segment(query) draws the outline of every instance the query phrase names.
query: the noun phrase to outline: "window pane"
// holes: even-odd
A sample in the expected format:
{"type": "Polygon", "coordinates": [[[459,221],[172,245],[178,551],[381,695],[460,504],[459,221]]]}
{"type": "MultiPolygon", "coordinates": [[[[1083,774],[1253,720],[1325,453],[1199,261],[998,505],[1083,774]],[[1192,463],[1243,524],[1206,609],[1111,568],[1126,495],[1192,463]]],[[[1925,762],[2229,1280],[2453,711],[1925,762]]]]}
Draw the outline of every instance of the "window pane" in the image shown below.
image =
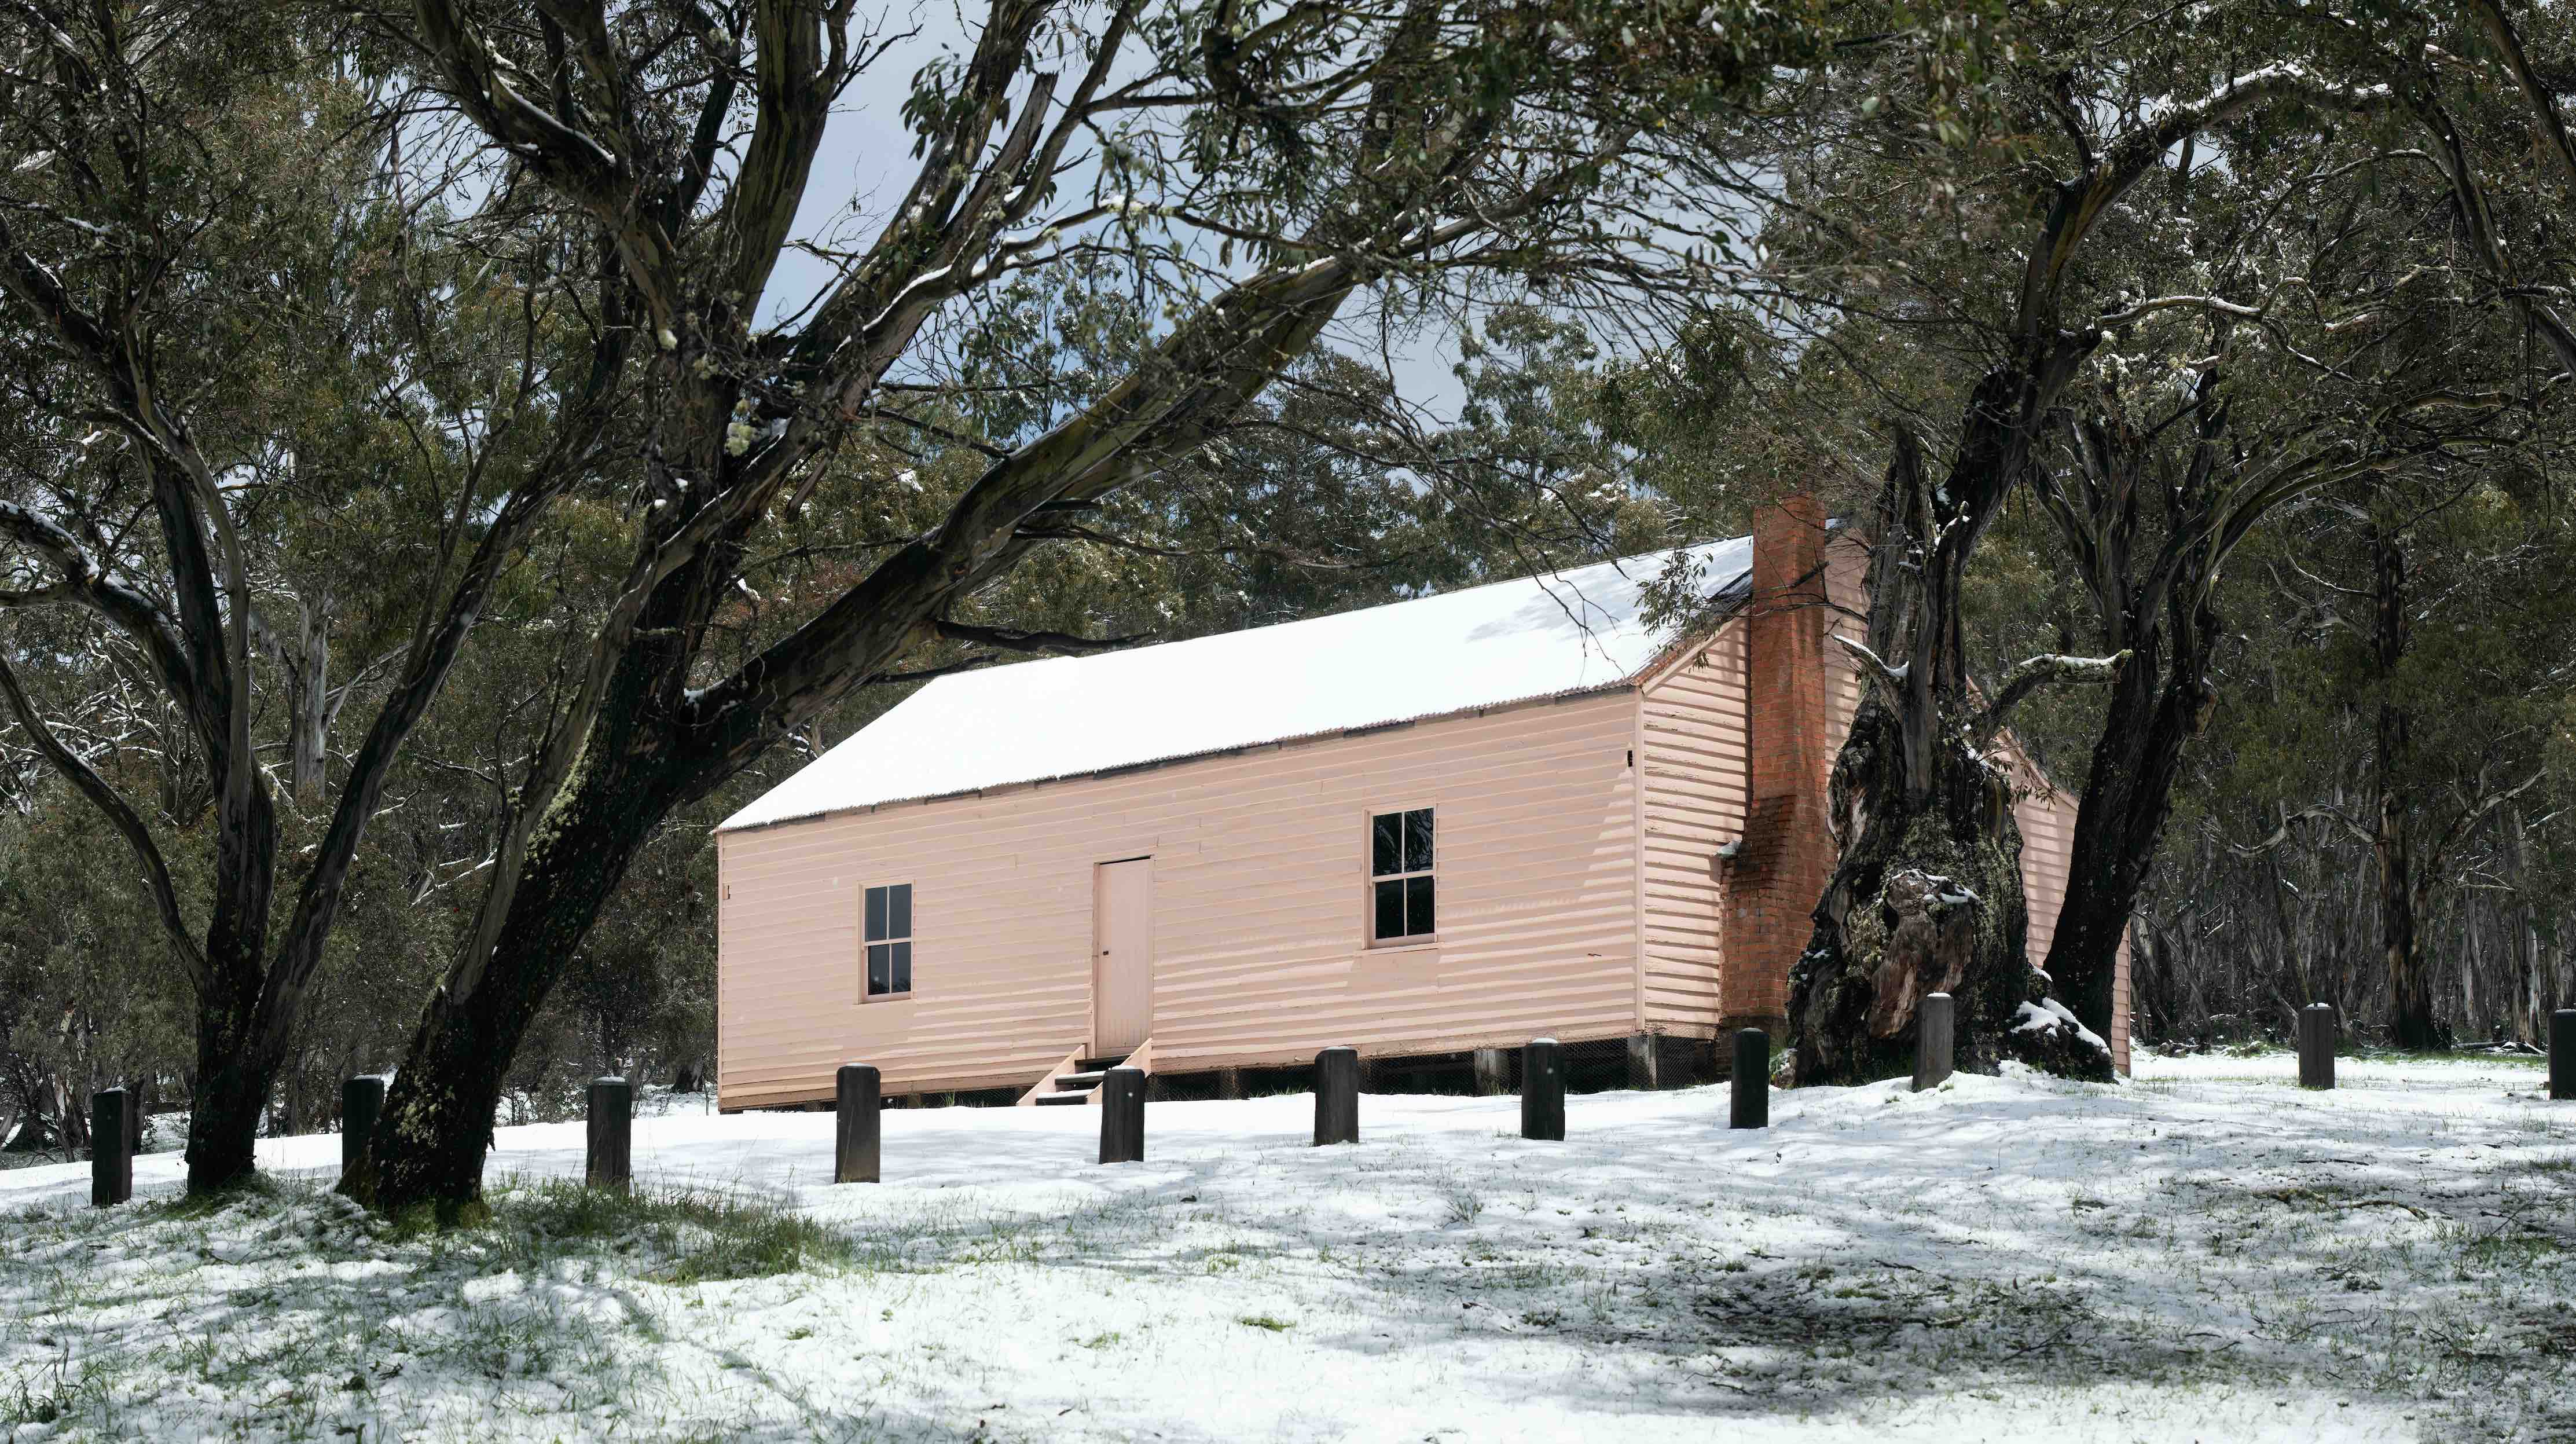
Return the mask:
{"type": "Polygon", "coordinates": [[[874,944],[867,948],[867,966],[868,970],[867,991],[870,996],[879,995],[891,991],[890,963],[892,947],[886,944],[874,944]]]}
{"type": "Polygon", "coordinates": [[[867,889],[865,895],[865,941],[877,941],[887,937],[887,889],[882,887],[867,889]]]}
{"type": "Polygon", "coordinates": [[[1374,937],[1378,939],[1400,938],[1405,935],[1404,900],[1404,887],[1401,881],[1390,880],[1375,883],[1375,914],[1374,937]]]}
{"type": "Polygon", "coordinates": [[[1391,813],[1374,816],[1372,828],[1372,876],[1384,876],[1401,871],[1399,837],[1403,815],[1391,813]]]}
{"type": "Polygon", "coordinates": [[[1416,876],[1405,880],[1406,896],[1406,936],[1430,935],[1435,931],[1434,898],[1433,878],[1429,876],[1416,876]]]}
{"type": "Polygon", "coordinates": [[[884,936],[893,939],[909,938],[912,934],[912,885],[893,885],[886,889],[888,896],[888,925],[884,936]]]}
{"type": "Polygon", "coordinates": [[[1433,810],[1420,809],[1404,813],[1404,872],[1427,871],[1433,867],[1433,810]]]}
{"type": "Polygon", "coordinates": [[[912,947],[909,942],[892,943],[891,984],[889,991],[900,994],[911,992],[911,961],[912,947]]]}

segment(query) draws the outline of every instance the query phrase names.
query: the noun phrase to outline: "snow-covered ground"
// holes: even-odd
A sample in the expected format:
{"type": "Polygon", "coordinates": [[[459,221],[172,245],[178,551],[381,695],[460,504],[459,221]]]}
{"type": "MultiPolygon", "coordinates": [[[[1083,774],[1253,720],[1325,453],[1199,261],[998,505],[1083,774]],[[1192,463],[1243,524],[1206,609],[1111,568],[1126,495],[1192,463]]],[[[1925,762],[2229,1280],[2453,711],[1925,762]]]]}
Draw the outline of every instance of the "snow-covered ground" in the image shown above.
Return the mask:
{"type": "MultiPolygon", "coordinates": [[[[1094,1109],[937,1110],[886,1114],[884,1185],[831,1187],[829,1115],[664,1116],[638,1122],[638,1170],[648,1181],[777,1195],[855,1241],[841,1264],[727,1283],[656,1282],[650,1248],[541,1250],[387,1232],[318,1190],[241,1203],[209,1219],[158,1206],[89,1211],[82,1167],[0,1174],[0,1438],[222,1438],[1557,1441],[2570,1439],[2576,1423],[2576,1104],[2549,1104],[2528,1062],[2343,1062],[2338,1092],[2302,1094],[2289,1057],[2142,1059],[2139,1081],[2116,1088],[1963,1076],[1924,1096],[1885,1086],[1775,1094],[1769,1132],[1727,1132],[1723,1089],[1572,1098],[1565,1144],[1521,1141],[1514,1099],[1366,1097],[1361,1145],[1313,1150],[1308,1097],[1152,1106],[1146,1164],[1096,1167],[1094,1109]]],[[[578,1124],[504,1130],[494,1177],[578,1171],[578,1124]]],[[[263,1144],[270,1168],[329,1170],[337,1138],[263,1144]]],[[[139,1193],[175,1191],[176,1157],[137,1160],[139,1193]]]]}

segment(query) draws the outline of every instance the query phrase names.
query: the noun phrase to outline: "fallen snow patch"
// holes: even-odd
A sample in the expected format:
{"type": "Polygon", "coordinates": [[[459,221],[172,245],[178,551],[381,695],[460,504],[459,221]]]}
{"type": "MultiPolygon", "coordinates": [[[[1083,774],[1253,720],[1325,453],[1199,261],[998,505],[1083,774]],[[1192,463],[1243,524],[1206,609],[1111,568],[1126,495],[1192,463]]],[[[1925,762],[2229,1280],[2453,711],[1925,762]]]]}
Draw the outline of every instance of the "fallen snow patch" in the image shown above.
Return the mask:
{"type": "MultiPolygon", "coordinates": [[[[639,1119],[635,1162],[646,1186],[751,1190],[848,1240],[845,1258],[768,1276],[684,1284],[636,1237],[546,1247],[502,1232],[407,1236],[323,1193],[336,1137],[263,1141],[264,1167],[314,1179],[205,1214],[158,1205],[91,1211],[79,1167],[0,1175],[0,1438],[733,1439],[1335,1441],[1830,1441],[2546,1440],[2576,1435],[2576,1106],[2546,1103],[2531,1064],[2344,1065],[2340,1091],[2301,1093],[2283,1059],[2144,1059],[2136,1086],[2109,1090],[2012,1068],[1916,1096],[1898,1083],[1778,1093],[1767,1132],[1729,1132],[1723,1089],[1571,1098],[1565,1144],[1520,1140],[1516,1100],[1366,1096],[1360,1145],[1312,1149],[1310,1097],[1150,1106],[1147,1163],[1097,1167],[1094,1110],[917,1110],[885,1114],[884,1185],[831,1186],[832,1118],[809,1113],[639,1119]]],[[[582,1129],[564,1123],[500,1131],[495,1175],[577,1175],[582,1129]]],[[[179,1160],[137,1160],[138,1189],[167,1199],[179,1160]]]]}

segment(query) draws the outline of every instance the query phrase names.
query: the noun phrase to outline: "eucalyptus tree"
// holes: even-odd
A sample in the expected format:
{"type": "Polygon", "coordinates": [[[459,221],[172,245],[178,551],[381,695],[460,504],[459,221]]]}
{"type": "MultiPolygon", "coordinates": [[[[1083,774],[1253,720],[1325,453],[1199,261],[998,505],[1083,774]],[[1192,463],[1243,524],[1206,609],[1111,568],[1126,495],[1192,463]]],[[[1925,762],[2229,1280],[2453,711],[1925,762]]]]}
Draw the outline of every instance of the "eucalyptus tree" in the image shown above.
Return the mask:
{"type": "MultiPolygon", "coordinates": [[[[2224,636],[2216,595],[2231,558],[2269,514],[2319,496],[2343,512],[2424,469],[2467,459],[2490,465],[2529,428],[2511,312],[2489,305],[2476,274],[2423,263],[2443,250],[2453,230],[2450,190],[2393,145],[2402,132],[2353,126],[2338,143],[2249,152],[2195,175],[2176,168],[2160,181],[2164,233],[2130,248],[2129,299],[2103,320],[2112,354],[2095,383],[2070,396],[2033,478],[2034,493],[2064,538],[2091,603],[2101,649],[2128,657],[2107,689],[2071,838],[2070,883],[2045,966],[2086,1025],[2109,1028],[2121,944],[2157,854],[2185,754],[2219,700],[2215,653],[2224,636]]],[[[2401,956],[2392,977],[2417,971],[2401,956]]]]}
{"type": "MultiPolygon", "coordinates": [[[[522,282],[509,254],[470,256],[409,237],[418,209],[375,165],[366,101],[307,29],[236,5],[19,5],[0,17],[0,347],[13,406],[0,463],[1,610],[64,609],[83,625],[0,657],[0,693],[31,748],[129,849],[170,955],[197,1001],[187,1178],[193,1190],[223,1186],[251,1172],[255,1131],[399,753],[442,686],[493,585],[548,504],[588,464],[627,339],[561,325],[560,295],[522,282]],[[149,727],[85,725],[89,691],[123,675],[145,682],[149,727]],[[336,713],[355,699],[374,708],[352,750],[329,746],[336,713]],[[179,845],[203,850],[202,867],[172,865],[179,845]],[[360,653],[332,677],[334,643],[360,653]]],[[[511,243],[521,254],[579,248],[534,229],[511,243]]]]}
{"type": "MultiPolygon", "coordinates": [[[[1870,530],[1872,607],[1866,643],[1853,647],[1867,690],[1827,791],[1841,854],[1792,984],[1790,1023],[1800,1079],[1855,1082],[1902,1070],[1911,1055],[1914,996],[1947,989],[1962,998],[1959,1042],[1965,1066],[1988,1066],[2009,1048],[2050,1067],[2101,1074],[2109,1060],[2061,1026],[2017,1027],[2048,985],[2024,960],[2027,923],[2007,778],[1986,756],[2015,705],[2051,681],[2109,681],[2125,658],[2045,654],[1974,684],[1963,609],[1969,572],[1982,541],[2059,426],[2059,410],[2120,311],[2131,249],[2153,243],[2158,202],[2144,184],[2235,145],[2306,147],[2385,108],[2385,89],[2334,83],[2295,63],[2266,63],[2255,7],[2211,13],[2236,44],[2168,32],[2116,6],[2074,6],[2013,18],[1960,135],[1908,103],[1895,79],[1924,63],[1914,42],[1884,39],[1828,84],[1779,145],[1788,199],[1756,276],[1786,324],[1805,326],[1809,346],[1880,379],[1906,371],[1963,377],[1941,411],[1886,416],[1893,438],[1870,530]]],[[[1881,381],[1882,401],[1904,398],[1903,384],[1881,381]]]]}
{"type": "MultiPolygon", "coordinates": [[[[2299,11],[2277,41],[2321,72],[2385,90],[2397,125],[2347,138],[2315,162],[2247,149],[2198,184],[2221,192],[2290,187],[2314,191],[2256,207],[2271,237],[2305,239],[2307,255],[2240,245],[2221,286],[2235,299],[2172,297],[2173,303],[2211,308],[2236,335],[2275,336],[2272,422],[2319,460],[2309,485],[2330,474],[2382,476],[2382,487],[2338,510],[2374,560],[2361,593],[2381,598],[2369,630],[2381,677],[2409,671],[2411,533],[2428,513],[2421,494],[2473,498],[2479,485],[2450,478],[2533,470],[2513,453],[2535,447],[2576,366],[2565,279],[2576,263],[2565,212],[2576,160],[2553,67],[2572,39],[2564,12],[2476,0],[2466,6],[2299,11]],[[2466,473],[2440,459],[2464,444],[2482,456],[2466,473]],[[2306,321],[2297,344],[2282,329],[2306,321]]],[[[2432,1046],[2444,1036],[2419,935],[2432,881],[2462,836],[2454,825],[2424,822],[2417,706],[2390,684],[2373,710],[2369,819],[2333,801],[2291,810],[2294,817],[2339,819],[2369,840],[2377,884],[2374,908],[2392,1037],[2409,1046],[2432,1046]]],[[[2079,826],[2077,873],[2107,871],[2114,896],[2152,842],[2155,788],[2143,788],[2079,826]]],[[[2075,896],[2051,953],[2051,972],[2079,983],[2087,1018],[2106,1013],[2119,918],[2103,907],[2078,917],[2075,896]]],[[[2479,784],[2454,818],[2473,823],[2510,800],[2479,784]]],[[[2120,751],[2107,724],[2102,745],[2120,751]]]]}
{"type": "Polygon", "coordinates": [[[836,276],[782,321],[764,319],[835,101],[884,50],[847,1],[507,6],[419,0],[388,46],[432,103],[450,106],[518,201],[541,201],[614,255],[608,322],[647,341],[634,367],[651,417],[627,524],[633,558],[530,754],[512,768],[510,819],[453,967],[426,1010],[367,1155],[343,1187],[386,1208],[474,1205],[498,1082],[520,1038],[652,828],[863,687],[1024,650],[1081,650],[1112,639],[1029,625],[983,605],[1015,567],[1075,540],[1070,526],[1204,446],[1363,290],[1543,272],[1574,288],[1616,278],[1634,263],[1623,221],[1669,173],[1654,151],[1693,117],[1727,108],[1816,53],[1822,26],[1806,7],[1645,3],[1471,7],[1421,0],[1394,7],[995,0],[964,53],[923,67],[905,109],[919,161],[872,241],[833,252],[836,276]],[[1133,367],[1008,429],[959,428],[946,358],[973,347],[980,301],[1016,274],[1115,257],[1157,302],[1152,345],[1133,367]],[[864,526],[851,528],[846,577],[757,637],[728,625],[735,597],[776,597],[774,557],[794,550],[816,488],[837,475],[864,526]],[[889,436],[938,453],[946,466],[878,466],[889,436]]]}

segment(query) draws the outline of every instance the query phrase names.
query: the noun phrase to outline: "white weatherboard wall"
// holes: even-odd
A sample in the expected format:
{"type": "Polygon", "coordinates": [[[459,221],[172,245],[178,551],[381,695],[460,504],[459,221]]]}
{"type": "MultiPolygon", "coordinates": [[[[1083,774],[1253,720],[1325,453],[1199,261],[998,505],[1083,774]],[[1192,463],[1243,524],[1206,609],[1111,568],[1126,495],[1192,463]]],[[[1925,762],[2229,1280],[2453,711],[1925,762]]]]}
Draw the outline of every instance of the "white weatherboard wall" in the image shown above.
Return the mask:
{"type": "MultiPolygon", "coordinates": [[[[1326,1045],[1392,1055],[1654,1031],[1711,1035],[1722,950],[1718,848],[1743,832],[1748,733],[1744,627],[1730,623],[1676,659],[1638,617],[1638,584],[1663,564],[1652,556],[1382,608],[1109,656],[1024,664],[937,681],[727,822],[720,832],[719,1074],[727,1108],[827,1099],[840,1063],[876,1064],[890,1093],[1028,1086],[1071,1051],[1093,1046],[1093,872],[1102,862],[1151,857],[1155,1067],[1172,1071],[1303,1061],[1326,1045]],[[1437,810],[1440,932],[1434,945],[1376,949],[1367,945],[1367,817],[1426,805],[1437,810]],[[867,887],[914,886],[913,994],[864,1003],[859,907],[867,887]],[[1659,664],[1642,696],[1632,677],[1659,664]]],[[[2065,885],[2066,800],[2031,798],[2020,804],[2037,961],[2065,885]]],[[[1703,588],[1734,587],[1750,557],[1743,541],[1698,550],[1703,588]]],[[[1834,654],[1827,706],[1836,742],[1858,703],[1858,673],[1834,654]]],[[[1829,557],[1829,593],[1856,608],[1861,553],[1838,545],[1829,557]]],[[[2126,1059],[2126,976],[2113,1046],[2126,1059]]]]}
{"type": "Polygon", "coordinates": [[[876,1064],[890,1093],[1026,1085],[1091,1036],[1092,869],[1099,862],[1150,854],[1154,860],[1155,1066],[1174,1070],[1307,1060],[1319,1048],[1348,1043],[1367,1053],[1408,1053],[1517,1043],[1544,1032],[1568,1039],[1619,1036],[1638,1030],[1634,801],[1635,692],[1620,688],[1130,772],[852,812],[720,835],[720,1094],[728,1108],[826,1098],[839,1063],[876,1064]],[[1366,946],[1366,826],[1371,811],[1436,808],[1440,931],[1436,945],[1393,950],[1366,946]],[[897,881],[914,884],[913,996],[905,1001],[861,1003],[859,916],[863,888],[897,881]]]}
{"type": "Polygon", "coordinates": [[[1719,1019],[1718,975],[1723,963],[1723,893],[1718,852],[1744,835],[1749,800],[1747,627],[1731,621],[1641,690],[1641,760],[1644,826],[1642,884],[1644,951],[1642,998],[1648,1030],[1713,1038],[1719,1019]]]}

